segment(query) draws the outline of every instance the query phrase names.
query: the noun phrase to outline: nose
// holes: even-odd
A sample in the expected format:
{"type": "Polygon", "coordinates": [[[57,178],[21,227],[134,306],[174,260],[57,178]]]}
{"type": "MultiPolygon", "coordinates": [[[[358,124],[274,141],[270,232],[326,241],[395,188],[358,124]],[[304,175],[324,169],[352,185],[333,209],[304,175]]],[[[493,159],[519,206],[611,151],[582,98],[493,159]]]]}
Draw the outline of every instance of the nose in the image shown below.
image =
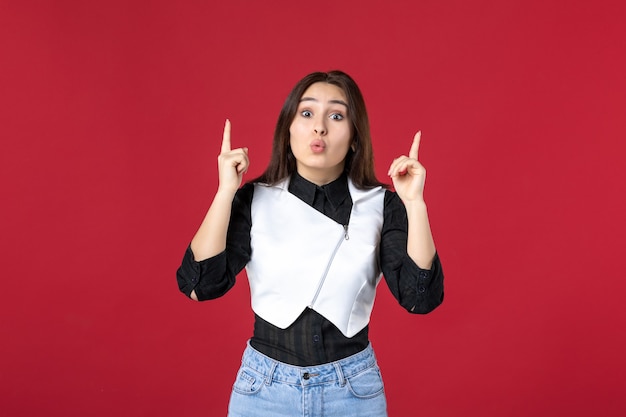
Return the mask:
{"type": "Polygon", "coordinates": [[[313,133],[314,131],[316,135],[324,136],[324,135],[329,132],[326,130],[326,118],[318,114],[313,120],[313,133]]]}
{"type": "Polygon", "coordinates": [[[314,128],[314,133],[322,136],[326,134],[327,133],[326,129],[324,125],[320,123],[318,123],[314,128]]]}

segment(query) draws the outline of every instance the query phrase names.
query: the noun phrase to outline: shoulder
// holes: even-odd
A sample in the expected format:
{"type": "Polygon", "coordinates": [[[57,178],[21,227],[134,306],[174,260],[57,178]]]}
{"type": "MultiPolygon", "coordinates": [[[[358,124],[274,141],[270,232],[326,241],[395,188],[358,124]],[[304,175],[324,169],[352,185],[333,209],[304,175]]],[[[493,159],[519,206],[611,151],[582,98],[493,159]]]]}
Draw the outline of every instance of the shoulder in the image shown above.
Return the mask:
{"type": "Polygon", "coordinates": [[[254,183],[245,183],[242,187],[238,189],[235,195],[234,199],[233,204],[237,204],[250,205],[253,197],[254,191],[254,183]]]}
{"type": "Polygon", "coordinates": [[[404,204],[396,192],[390,190],[386,190],[384,198],[384,213],[385,221],[390,223],[394,223],[398,222],[404,223],[406,220],[406,210],[404,204]]]}
{"type": "Polygon", "coordinates": [[[388,189],[386,189],[384,199],[385,203],[385,207],[391,206],[396,208],[400,207],[404,208],[404,205],[402,201],[396,192],[388,189]]]}
{"type": "Polygon", "coordinates": [[[349,177],[347,182],[349,193],[354,203],[356,203],[361,200],[366,201],[370,200],[373,198],[378,201],[382,201],[385,194],[386,196],[386,188],[381,185],[371,186],[364,187],[354,183],[349,177]]]}
{"type": "Polygon", "coordinates": [[[275,183],[267,183],[259,182],[255,181],[246,183],[245,185],[241,187],[239,191],[248,194],[248,192],[251,196],[254,192],[258,193],[262,190],[270,190],[287,191],[289,184],[289,178],[281,180],[275,183]]]}
{"type": "Polygon", "coordinates": [[[270,200],[270,201],[278,195],[276,194],[287,190],[288,181],[286,179],[275,184],[269,184],[260,182],[252,181],[245,184],[238,190],[235,199],[239,203],[245,204],[251,206],[254,202],[270,200]]]}

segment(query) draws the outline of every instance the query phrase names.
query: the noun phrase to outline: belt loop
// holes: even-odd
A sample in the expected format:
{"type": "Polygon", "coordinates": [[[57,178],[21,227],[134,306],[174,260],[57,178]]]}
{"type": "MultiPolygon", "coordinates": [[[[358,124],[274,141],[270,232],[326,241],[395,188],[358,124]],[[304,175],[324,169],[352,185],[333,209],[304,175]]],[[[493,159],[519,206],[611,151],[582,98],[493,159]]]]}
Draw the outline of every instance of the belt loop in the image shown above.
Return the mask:
{"type": "Polygon", "coordinates": [[[273,375],[275,371],[278,364],[278,362],[276,361],[272,361],[272,364],[266,378],[265,383],[267,386],[271,385],[273,379],[273,375]]]}
{"type": "Polygon", "coordinates": [[[333,365],[335,368],[339,381],[341,387],[343,387],[344,386],[346,382],[341,366],[338,362],[334,362],[333,365]]]}

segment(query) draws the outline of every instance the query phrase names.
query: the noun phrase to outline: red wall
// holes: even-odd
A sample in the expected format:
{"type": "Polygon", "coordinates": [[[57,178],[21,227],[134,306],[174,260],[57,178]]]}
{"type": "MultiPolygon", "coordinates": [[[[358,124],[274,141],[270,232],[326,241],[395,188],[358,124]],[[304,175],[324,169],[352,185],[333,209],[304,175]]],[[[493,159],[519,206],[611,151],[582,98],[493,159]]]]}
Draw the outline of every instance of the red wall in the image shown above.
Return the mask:
{"type": "Polygon", "coordinates": [[[249,146],[252,164],[248,179],[261,172],[268,160],[272,130],[283,99],[296,81],[310,71],[340,68],[352,74],[362,88],[369,106],[378,172],[382,178],[394,156],[407,152],[415,130],[423,130],[420,158],[428,170],[426,195],[433,229],[446,274],[446,301],[429,316],[412,316],[397,307],[384,283],[380,286],[370,334],[382,365],[391,416],[622,416],[626,413],[624,273],[624,160],[626,129],[626,7],[622,1],[484,1],[346,2],[330,3],[215,1],[14,1],[0,2],[0,179],[1,183],[0,414],[8,416],[191,416],[224,415],[233,378],[253,323],[245,275],[227,296],[213,302],[193,303],[178,292],[174,274],[186,246],[202,218],[216,186],[216,158],[225,117],[233,121],[233,146],[249,146]]]}

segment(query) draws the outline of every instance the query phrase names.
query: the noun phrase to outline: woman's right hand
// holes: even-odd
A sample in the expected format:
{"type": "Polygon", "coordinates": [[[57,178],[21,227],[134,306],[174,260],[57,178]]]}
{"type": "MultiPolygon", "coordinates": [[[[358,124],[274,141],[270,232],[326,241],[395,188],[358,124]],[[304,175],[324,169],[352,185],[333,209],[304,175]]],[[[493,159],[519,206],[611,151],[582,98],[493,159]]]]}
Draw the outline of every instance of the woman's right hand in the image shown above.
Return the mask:
{"type": "Polygon", "coordinates": [[[231,122],[227,119],[225,123],[221,151],[218,157],[219,187],[217,191],[224,191],[234,194],[241,185],[243,175],[248,169],[249,165],[248,152],[248,147],[231,149],[231,122]]]}

